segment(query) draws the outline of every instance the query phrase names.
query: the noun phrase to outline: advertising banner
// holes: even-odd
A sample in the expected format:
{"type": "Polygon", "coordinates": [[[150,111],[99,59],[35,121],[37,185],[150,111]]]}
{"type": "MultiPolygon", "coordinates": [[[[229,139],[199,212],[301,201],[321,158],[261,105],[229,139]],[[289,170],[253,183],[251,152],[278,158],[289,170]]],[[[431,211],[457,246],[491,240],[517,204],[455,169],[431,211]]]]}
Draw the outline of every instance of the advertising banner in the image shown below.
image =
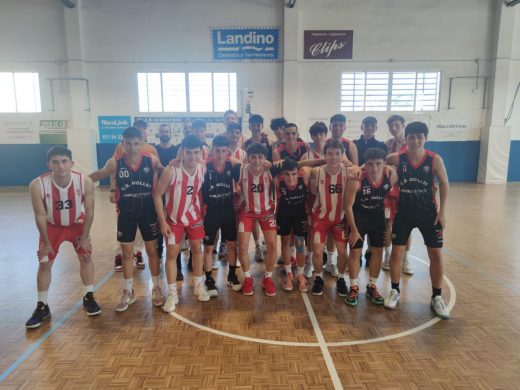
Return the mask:
{"type": "Polygon", "coordinates": [[[212,39],[213,57],[213,61],[278,61],[280,57],[279,28],[257,28],[248,27],[244,28],[215,28],[211,30],[212,39]]]}

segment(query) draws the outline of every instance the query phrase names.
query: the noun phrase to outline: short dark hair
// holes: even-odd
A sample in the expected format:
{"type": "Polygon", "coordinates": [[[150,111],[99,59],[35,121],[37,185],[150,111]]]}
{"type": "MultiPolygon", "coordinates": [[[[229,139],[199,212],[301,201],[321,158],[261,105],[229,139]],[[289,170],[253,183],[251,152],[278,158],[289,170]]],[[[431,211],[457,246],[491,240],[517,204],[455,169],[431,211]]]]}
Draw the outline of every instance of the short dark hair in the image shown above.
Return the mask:
{"type": "Polygon", "coordinates": [[[230,110],[225,111],[223,115],[224,116],[228,115],[229,114],[235,114],[233,115],[237,116],[237,114],[234,110],[228,109],[230,110]]]}
{"type": "Polygon", "coordinates": [[[71,161],[72,159],[72,154],[71,150],[62,145],[58,145],[50,148],[47,152],[47,161],[49,162],[53,156],[59,156],[63,155],[68,157],[71,161]]]}
{"type": "Polygon", "coordinates": [[[163,123],[159,125],[159,129],[162,127],[168,127],[169,130],[171,130],[171,128],[170,124],[164,123],[163,123]]]}
{"type": "Polygon", "coordinates": [[[133,124],[133,127],[138,128],[147,129],[148,127],[148,123],[146,121],[142,120],[135,120],[133,124]]]}
{"type": "Polygon", "coordinates": [[[266,147],[262,144],[258,143],[254,143],[247,147],[246,154],[247,152],[247,156],[251,156],[254,154],[260,155],[261,154],[265,156],[267,156],[267,151],[266,147]]]}
{"type": "Polygon", "coordinates": [[[427,125],[423,122],[415,121],[417,122],[412,122],[407,125],[405,129],[405,137],[408,137],[408,135],[413,134],[424,134],[425,138],[427,139],[429,131],[427,125]]]}
{"type": "Polygon", "coordinates": [[[271,130],[274,130],[280,127],[284,127],[286,126],[288,122],[287,121],[284,117],[279,117],[281,118],[275,118],[271,120],[270,126],[271,130]]]}
{"type": "Polygon", "coordinates": [[[206,129],[206,122],[203,120],[201,119],[197,119],[193,121],[191,127],[194,128],[201,128],[206,129]]]}
{"type": "Polygon", "coordinates": [[[294,123],[287,123],[289,124],[285,125],[284,130],[290,127],[296,127],[294,128],[298,129],[298,126],[294,123]]]}
{"type": "Polygon", "coordinates": [[[291,171],[298,170],[298,164],[295,159],[287,158],[289,159],[284,159],[282,165],[282,171],[291,171]]]}
{"type": "Polygon", "coordinates": [[[229,142],[228,138],[224,135],[218,135],[213,139],[212,144],[213,148],[220,147],[229,147],[229,142]]]}
{"type": "Polygon", "coordinates": [[[338,140],[329,139],[325,144],[324,149],[324,153],[325,155],[328,149],[336,149],[341,150],[342,153],[346,152],[345,151],[342,143],[338,140]]]}
{"type": "Polygon", "coordinates": [[[347,123],[346,122],[346,116],[342,114],[334,114],[330,119],[330,123],[337,122],[347,123]]]}
{"type": "Polygon", "coordinates": [[[400,116],[402,115],[398,115],[394,114],[396,115],[391,115],[387,120],[386,122],[389,127],[393,122],[397,120],[400,121],[404,126],[405,121],[404,117],[400,116]]]}
{"type": "Polygon", "coordinates": [[[134,127],[129,127],[123,131],[123,137],[124,139],[139,138],[141,141],[143,138],[141,131],[138,128],[134,127]]]}
{"type": "Polygon", "coordinates": [[[310,128],[309,131],[311,136],[312,136],[323,133],[323,134],[327,134],[328,130],[328,129],[327,125],[323,122],[316,121],[310,128]]]}
{"type": "Polygon", "coordinates": [[[376,118],[372,116],[368,116],[362,119],[362,125],[371,126],[369,125],[377,126],[377,118],[376,118]]]}
{"type": "Polygon", "coordinates": [[[365,162],[369,160],[376,160],[381,159],[385,161],[387,153],[383,149],[376,147],[372,147],[367,149],[364,155],[365,162]]]}
{"type": "Polygon", "coordinates": [[[258,114],[254,114],[249,117],[249,124],[253,124],[254,123],[259,124],[263,124],[264,122],[264,118],[260,115],[258,114]]]}
{"type": "Polygon", "coordinates": [[[188,135],[184,137],[181,143],[181,148],[186,149],[201,149],[203,145],[202,141],[195,135],[193,134],[188,134],[188,135]]]}
{"type": "Polygon", "coordinates": [[[233,122],[229,124],[226,129],[227,132],[231,132],[235,130],[235,129],[239,129],[241,133],[242,132],[242,128],[240,124],[238,123],[233,122]]]}

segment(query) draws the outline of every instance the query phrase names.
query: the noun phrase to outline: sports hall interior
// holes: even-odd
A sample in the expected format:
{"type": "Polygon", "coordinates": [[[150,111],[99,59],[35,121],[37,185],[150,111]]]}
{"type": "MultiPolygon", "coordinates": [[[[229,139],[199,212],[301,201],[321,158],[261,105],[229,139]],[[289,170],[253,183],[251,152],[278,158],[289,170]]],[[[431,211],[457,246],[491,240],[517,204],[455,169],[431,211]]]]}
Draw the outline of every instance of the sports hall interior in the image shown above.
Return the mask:
{"type": "MultiPolygon", "coordinates": [[[[520,1],[516,0],[4,0],[0,1],[0,303],[0,389],[166,388],[232,389],[520,389],[520,123],[520,1]],[[401,276],[401,304],[393,311],[372,305],[361,293],[358,307],[348,307],[336,293],[336,279],[326,273],[324,296],[279,290],[274,298],[263,295],[258,281],[254,296],[243,296],[226,286],[227,263],[219,260],[214,275],[220,296],[200,303],[193,294],[193,282],[183,253],[184,282],[178,284],[180,303],[170,315],[151,304],[149,268],[133,271],[137,300],[125,313],[115,312],[123,277],[113,269],[117,214],[106,181],[96,186],[94,222],[90,234],[93,249],[95,296],[102,309],[101,315],[89,318],[82,309],[83,294],[78,262],[71,244],[63,244],[54,265],[49,297],[52,319],[35,330],[23,326],[35,306],[38,236],[28,188],[30,181],[47,171],[46,151],[54,145],[66,145],[72,151],[75,169],[87,174],[103,166],[114,151],[122,126],[140,117],[150,123],[149,143],[158,143],[156,128],[166,122],[174,129],[174,144],[182,140],[182,126],[194,118],[206,119],[209,139],[224,129],[221,119],[227,108],[238,112],[245,139],[250,136],[247,119],[252,113],[265,117],[264,131],[270,133],[269,120],[282,116],[298,125],[300,137],[310,143],[309,126],[340,112],[347,117],[346,138],[359,139],[363,117],[374,116],[379,123],[375,137],[382,142],[391,137],[385,120],[393,113],[428,125],[430,132],[425,147],[443,157],[450,182],[443,249],[444,269],[443,296],[451,311],[450,320],[437,319],[429,308],[431,290],[427,252],[419,231],[413,230],[410,254],[415,274],[401,276]],[[258,48],[234,58],[228,40],[258,48]],[[399,84],[399,79],[414,80],[411,88],[399,84]],[[353,92],[348,80],[361,80],[353,92]],[[337,48],[343,38],[350,51],[337,48]]],[[[254,245],[249,246],[254,279],[261,280],[264,263],[254,261],[254,245]]],[[[382,270],[377,284],[385,296],[390,290],[390,274],[382,270]]],[[[281,267],[276,266],[273,278],[279,287],[283,278],[281,267]]],[[[360,275],[361,285],[367,284],[368,272],[363,265],[360,275]]]]}

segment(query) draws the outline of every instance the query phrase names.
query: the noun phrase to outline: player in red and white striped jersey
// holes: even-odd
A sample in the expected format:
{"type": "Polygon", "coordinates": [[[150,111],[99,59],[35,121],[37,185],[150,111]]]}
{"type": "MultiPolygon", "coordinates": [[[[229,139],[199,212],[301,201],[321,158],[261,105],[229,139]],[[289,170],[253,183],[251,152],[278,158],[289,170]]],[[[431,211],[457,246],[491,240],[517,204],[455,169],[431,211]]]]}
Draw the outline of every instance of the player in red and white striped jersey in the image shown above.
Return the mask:
{"type": "Polygon", "coordinates": [[[51,277],[52,266],[57,255],[62,242],[67,241],[72,244],[78,256],[80,263],[80,273],[84,288],[85,296],[82,303],[89,316],[100,314],[101,309],[94,299],[93,292],[93,281],[94,275],[89,234],[93,219],[94,209],[94,187],[90,178],[77,171],[72,171],[73,164],[71,150],[61,146],[57,146],[50,149],[47,154],[49,172],[33,180],[30,185],[31,198],[37,227],[40,234],[39,248],[37,253],[39,262],[37,282],[38,294],[38,301],[37,306],[31,318],[26,323],[26,328],[37,328],[51,316],[47,300],[51,277]]]}

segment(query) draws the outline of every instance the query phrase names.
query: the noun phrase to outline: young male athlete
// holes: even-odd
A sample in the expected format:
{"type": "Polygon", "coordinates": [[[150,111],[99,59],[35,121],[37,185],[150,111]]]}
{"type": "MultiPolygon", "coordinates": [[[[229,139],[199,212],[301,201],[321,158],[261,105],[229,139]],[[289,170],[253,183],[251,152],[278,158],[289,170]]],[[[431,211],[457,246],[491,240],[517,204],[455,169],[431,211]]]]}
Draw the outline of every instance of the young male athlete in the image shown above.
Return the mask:
{"type": "Polygon", "coordinates": [[[442,257],[443,233],[446,223],[445,211],[449,187],[448,177],[442,158],[429,150],[423,148],[428,135],[428,128],[426,124],[421,122],[412,122],[406,126],[405,131],[407,150],[392,154],[387,157],[387,162],[397,167],[400,192],[397,212],[394,220],[392,232],[392,251],[390,265],[392,288],[389,296],[385,299],[384,306],[389,309],[395,309],[400,299],[400,288],[399,284],[401,275],[402,261],[406,243],[413,229],[417,227],[423,236],[430,262],[430,275],[432,286],[432,294],[430,306],[437,316],[441,318],[449,318],[449,312],[442,298],[443,261],[442,257]],[[440,203],[438,208],[434,190],[434,180],[436,176],[439,183],[440,203]]]}
{"type": "Polygon", "coordinates": [[[152,197],[152,188],[157,179],[157,174],[162,167],[157,157],[142,151],[143,139],[141,131],[133,127],[128,127],[123,133],[123,153],[109,159],[104,167],[90,175],[93,181],[98,181],[105,177],[115,174],[116,184],[116,199],[118,212],[117,231],[117,238],[121,246],[123,262],[124,287],[120,302],[116,307],[116,311],[122,312],[135,302],[136,298],[133,287],[133,269],[132,262],[134,241],[138,227],[143,239],[148,259],[153,286],[152,293],[152,299],[154,306],[163,306],[164,298],[160,287],[159,262],[157,248],[158,225],[152,197]]]}
{"type": "Polygon", "coordinates": [[[202,160],[206,160],[210,156],[211,152],[211,148],[206,141],[206,122],[201,119],[197,119],[192,122],[192,128],[191,133],[197,136],[201,140],[202,144],[202,160]]]}
{"type": "Polygon", "coordinates": [[[271,120],[270,125],[270,127],[273,132],[276,138],[275,142],[273,142],[271,146],[273,154],[285,141],[284,134],[283,132],[285,127],[288,123],[286,119],[283,117],[278,117],[280,118],[275,118],[271,120]]]}
{"type": "Polygon", "coordinates": [[[56,146],[47,151],[47,164],[49,172],[40,176],[32,181],[29,188],[37,227],[40,234],[39,247],[37,254],[39,263],[37,277],[38,303],[30,319],[25,324],[26,328],[36,328],[51,317],[51,313],[48,303],[48,291],[51,281],[52,266],[62,243],[66,240],[73,245],[80,263],[80,273],[84,291],[83,306],[89,316],[94,316],[100,314],[101,310],[94,298],[93,291],[94,270],[91,255],[92,250],[89,235],[94,215],[94,189],[92,181],[86,176],[79,172],[71,170],[74,164],[71,151],[63,146],[56,146]]]}
{"type": "Polygon", "coordinates": [[[153,198],[161,231],[164,236],[167,247],[167,255],[165,268],[168,284],[168,295],[162,310],[169,312],[173,312],[179,300],[178,298],[176,282],[177,266],[176,259],[185,234],[188,239],[192,255],[194,279],[194,293],[198,300],[204,302],[210,299],[204,284],[202,251],[201,250],[201,240],[205,237],[201,208],[201,190],[204,178],[205,170],[204,166],[201,162],[203,143],[196,135],[188,135],[183,139],[179,153],[180,160],[176,163],[166,167],[153,191],[153,198]],[[166,203],[164,206],[162,197],[166,192],[166,203]]]}
{"type": "Polygon", "coordinates": [[[226,133],[229,143],[229,150],[230,156],[242,162],[245,162],[247,158],[245,150],[240,147],[240,141],[242,137],[242,129],[240,124],[236,123],[230,123],[226,129],[226,133]]]}
{"type": "Polygon", "coordinates": [[[284,137],[285,142],[278,147],[278,149],[273,152],[273,161],[277,161],[283,159],[292,159],[298,161],[310,150],[309,146],[306,142],[302,142],[298,141],[299,137],[298,129],[297,125],[293,123],[290,123],[285,126],[283,131],[284,137]]]}
{"type": "Polygon", "coordinates": [[[386,171],[394,169],[385,165],[386,152],[379,148],[368,148],[363,157],[366,164],[359,180],[348,180],[345,201],[345,208],[349,229],[349,235],[350,253],[348,259],[350,282],[350,289],[344,303],[355,307],[358,303],[359,287],[358,277],[360,269],[359,260],[363,246],[364,238],[367,234],[371,244],[372,252],[369,268],[369,281],[366,292],[366,296],[373,304],[382,305],[383,299],[377,288],[377,281],[380,272],[383,253],[385,227],[384,200],[397,180],[395,173],[389,177],[386,171]]]}

